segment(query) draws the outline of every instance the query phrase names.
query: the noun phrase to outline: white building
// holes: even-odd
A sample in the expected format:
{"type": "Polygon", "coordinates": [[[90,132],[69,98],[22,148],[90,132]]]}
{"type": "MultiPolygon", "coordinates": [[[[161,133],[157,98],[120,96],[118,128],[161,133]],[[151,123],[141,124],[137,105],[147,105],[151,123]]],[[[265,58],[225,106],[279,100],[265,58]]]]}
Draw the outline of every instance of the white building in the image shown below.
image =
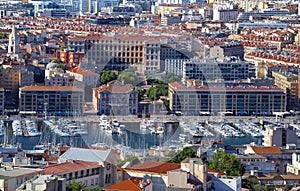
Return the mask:
{"type": "Polygon", "coordinates": [[[19,37],[17,33],[17,31],[14,25],[13,24],[11,34],[9,36],[8,52],[8,56],[12,58],[13,59],[19,59],[20,57],[20,48],[19,41],[20,41],[19,37]]]}
{"type": "Polygon", "coordinates": [[[291,173],[296,175],[300,175],[300,153],[293,153],[292,156],[292,162],[291,164],[287,164],[287,168],[286,171],[287,173],[291,173]]]}
{"type": "Polygon", "coordinates": [[[227,21],[236,20],[238,16],[238,7],[233,5],[227,4],[219,4],[215,3],[214,5],[213,3],[213,20],[218,21],[227,21]]]}

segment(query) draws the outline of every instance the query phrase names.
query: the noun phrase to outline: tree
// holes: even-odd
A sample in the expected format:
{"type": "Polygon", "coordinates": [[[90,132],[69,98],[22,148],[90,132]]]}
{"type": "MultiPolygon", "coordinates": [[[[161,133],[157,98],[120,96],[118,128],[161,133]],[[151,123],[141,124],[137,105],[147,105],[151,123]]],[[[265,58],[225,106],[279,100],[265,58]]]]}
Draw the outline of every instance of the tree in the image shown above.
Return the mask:
{"type": "Polygon", "coordinates": [[[158,100],[160,96],[167,96],[168,94],[168,90],[167,86],[163,85],[164,84],[160,84],[154,87],[149,88],[146,93],[149,99],[153,101],[156,100],[158,100]]]}
{"type": "Polygon", "coordinates": [[[208,167],[209,169],[216,170],[221,172],[225,172],[227,176],[242,176],[245,171],[244,166],[240,161],[240,160],[235,157],[234,155],[228,154],[226,152],[222,151],[223,152],[218,152],[213,155],[212,158],[213,158],[210,162],[209,160],[208,167]]]}
{"type": "Polygon", "coordinates": [[[100,82],[101,84],[105,84],[110,81],[117,79],[117,76],[114,71],[110,71],[106,70],[107,71],[103,71],[100,78],[100,82]]]}
{"type": "Polygon", "coordinates": [[[79,182],[75,182],[75,181],[74,179],[71,183],[70,180],[68,186],[67,184],[67,189],[65,190],[70,191],[80,191],[85,187],[79,182]]]}
{"type": "Polygon", "coordinates": [[[165,82],[168,83],[176,81],[177,82],[181,82],[181,76],[171,73],[167,73],[166,75],[166,79],[165,82]]]}
{"type": "Polygon", "coordinates": [[[126,163],[129,162],[133,165],[140,163],[139,162],[139,161],[138,157],[134,156],[131,156],[127,157],[127,158],[123,160],[119,159],[117,164],[119,165],[117,166],[122,166],[126,163]]]}
{"type": "Polygon", "coordinates": [[[65,64],[61,62],[62,63],[58,63],[56,67],[56,68],[60,68],[65,71],[66,69],[66,65],[65,64]]]}
{"type": "Polygon", "coordinates": [[[185,147],[184,149],[183,147],[183,150],[179,152],[176,156],[172,158],[169,162],[174,163],[181,163],[181,161],[187,158],[195,158],[197,156],[195,151],[189,147],[185,147]]]}
{"type": "Polygon", "coordinates": [[[245,188],[249,189],[253,191],[267,191],[268,189],[268,188],[261,185],[258,180],[254,177],[249,177],[242,180],[242,187],[245,188]]]}
{"type": "Polygon", "coordinates": [[[120,72],[118,76],[118,80],[124,83],[125,84],[133,85],[134,86],[138,84],[138,82],[139,84],[138,79],[135,74],[133,70],[129,70],[131,71],[126,71],[120,72]]]}

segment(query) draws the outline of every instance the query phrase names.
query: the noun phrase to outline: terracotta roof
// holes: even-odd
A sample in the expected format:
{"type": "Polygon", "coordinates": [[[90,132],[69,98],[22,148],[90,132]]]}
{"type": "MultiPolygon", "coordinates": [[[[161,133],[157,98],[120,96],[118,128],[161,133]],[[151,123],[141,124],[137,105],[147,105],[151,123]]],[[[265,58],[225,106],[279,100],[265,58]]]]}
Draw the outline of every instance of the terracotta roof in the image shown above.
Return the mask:
{"type": "Polygon", "coordinates": [[[250,146],[255,153],[258,154],[280,154],[282,153],[280,149],[278,149],[280,148],[276,146],[266,147],[254,146],[250,146]]]}
{"type": "Polygon", "coordinates": [[[213,174],[217,174],[219,176],[226,175],[226,173],[215,170],[212,170],[208,169],[207,172],[213,174]]]}
{"type": "Polygon", "coordinates": [[[82,91],[84,90],[71,86],[27,86],[26,87],[22,87],[21,86],[20,91],[82,91]]]}
{"type": "Polygon", "coordinates": [[[67,71],[69,71],[70,72],[79,74],[84,75],[95,76],[99,76],[99,74],[93,72],[82,68],[76,67],[77,68],[73,68],[67,71]]]}
{"type": "Polygon", "coordinates": [[[58,164],[50,165],[46,167],[43,168],[45,172],[45,174],[54,174],[58,175],[59,174],[63,174],[65,173],[77,171],[85,169],[101,167],[100,166],[98,163],[93,162],[89,162],[77,160],[78,161],[72,161],[58,164]]]}
{"type": "Polygon", "coordinates": [[[164,162],[159,162],[149,161],[151,162],[147,162],[130,167],[124,169],[126,170],[133,171],[137,171],[153,173],[162,174],[167,174],[167,172],[172,170],[179,169],[180,169],[181,165],[179,164],[170,163],[164,162]]]}
{"type": "Polygon", "coordinates": [[[105,86],[107,85],[99,87],[99,91],[102,92],[102,91],[106,91],[106,90],[112,93],[125,93],[133,90],[132,89],[132,88],[128,86],[105,86]]]}
{"type": "MultiPolygon", "coordinates": [[[[142,181],[144,180],[142,180],[139,178],[133,177],[127,180],[125,180],[121,182],[104,188],[104,190],[120,190],[129,191],[127,190],[134,191],[140,191],[144,190],[140,187],[141,180],[142,181]]],[[[146,183],[147,186],[148,184],[149,186],[150,182],[144,181],[146,183]]]]}

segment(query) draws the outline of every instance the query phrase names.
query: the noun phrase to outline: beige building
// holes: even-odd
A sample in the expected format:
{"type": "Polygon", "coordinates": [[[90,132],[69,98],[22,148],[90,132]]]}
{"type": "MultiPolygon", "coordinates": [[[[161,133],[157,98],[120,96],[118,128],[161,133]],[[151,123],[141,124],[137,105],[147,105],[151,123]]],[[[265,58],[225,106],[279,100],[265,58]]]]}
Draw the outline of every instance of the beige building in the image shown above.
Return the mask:
{"type": "Polygon", "coordinates": [[[2,87],[7,91],[11,92],[13,94],[17,94],[19,86],[20,72],[20,70],[16,70],[9,67],[7,68],[1,68],[0,71],[0,86],[2,87]]]}
{"type": "Polygon", "coordinates": [[[101,114],[110,115],[111,111],[115,115],[133,115],[137,114],[138,110],[138,93],[135,89],[128,86],[122,85],[115,85],[109,84],[111,85],[104,85],[93,89],[93,104],[98,114],[103,115],[101,114]]]}
{"type": "Polygon", "coordinates": [[[292,156],[292,162],[287,165],[287,173],[291,173],[296,175],[300,175],[300,153],[293,153],[292,156]]]}
{"type": "Polygon", "coordinates": [[[74,76],[76,81],[82,82],[85,86],[89,86],[96,87],[96,86],[99,82],[99,74],[96,73],[85,69],[83,68],[76,67],[66,71],[66,73],[70,75],[70,76],[74,76]]]}
{"type": "Polygon", "coordinates": [[[269,115],[275,112],[286,112],[286,100],[285,95],[281,89],[277,87],[271,86],[218,86],[187,85],[187,86],[181,84],[177,82],[173,82],[169,84],[169,91],[170,109],[173,111],[179,111],[189,115],[197,115],[202,112],[208,113],[229,112],[236,115],[251,114],[269,115]]]}
{"type": "Polygon", "coordinates": [[[295,74],[286,72],[274,72],[273,70],[272,75],[274,78],[274,84],[278,87],[284,90],[285,95],[286,93],[287,101],[287,107],[290,109],[296,109],[298,108],[300,95],[299,90],[300,85],[299,82],[299,76],[295,74]]]}
{"type": "Polygon", "coordinates": [[[14,191],[25,182],[30,179],[39,174],[43,174],[43,169],[23,168],[7,166],[8,167],[1,167],[0,170],[0,190],[7,191],[14,191]]]}
{"type": "Polygon", "coordinates": [[[55,164],[44,167],[44,170],[46,175],[50,175],[52,174],[64,178],[69,182],[75,181],[80,183],[87,188],[93,188],[97,187],[102,186],[100,183],[100,179],[102,174],[103,168],[100,164],[93,162],[89,162],[77,160],[76,161],[70,160],[68,161],[63,163],[55,164]]]}
{"type": "Polygon", "coordinates": [[[279,126],[267,126],[266,129],[263,140],[264,140],[263,145],[266,146],[272,146],[285,147],[289,144],[292,144],[297,145],[297,142],[298,138],[296,132],[296,131],[293,127],[289,126],[286,125],[285,127],[279,126]]]}
{"type": "Polygon", "coordinates": [[[43,113],[58,115],[66,115],[83,114],[84,98],[83,90],[74,87],[66,86],[28,86],[20,88],[19,97],[19,104],[20,114],[45,114],[43,113]]]}
{"type": "Polygon", "coordinates": [[[54,175],[50,174],[52,175],[41,175],[29,180],[20,186],[16,191],[66,191],[66,188],[67,184],[66,179],[58,177],[59,176],[54,175]]]}

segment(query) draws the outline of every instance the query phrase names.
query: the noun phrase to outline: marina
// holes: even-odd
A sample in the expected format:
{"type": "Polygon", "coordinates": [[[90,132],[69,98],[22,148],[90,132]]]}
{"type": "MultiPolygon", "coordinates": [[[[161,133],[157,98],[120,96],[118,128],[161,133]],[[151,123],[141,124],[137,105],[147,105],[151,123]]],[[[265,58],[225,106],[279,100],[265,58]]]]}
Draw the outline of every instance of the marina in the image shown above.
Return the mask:
{"type": "MultiPolygon", "coordinates": [[[[212,141],[217,140],[223,141],[225,145],[230,144],[241,145],[248,144],[253,142],[258,145],[262,145],[262,141],[265,131],[265,127],[279,125],[271,122],[272,120],[265,121],[263,126],[259,121],[240,120],[212,121],[199,118],[191,120],[188,118],[182,118],[179,123],[175,120],[163,121],[161,118],[144,120],[143,119],[125,120],[121,117],[115,116],[112,118],[108,116],[97,116],[97,120],[83,120],[84,118],[78,118],[79,120],[68,118],[53,117],[46,120],[42,119],[22,118],[14,118],[2,120],[1,125],[3,134],[0,138],[1,143],[21,144],[23,149],[32,149],[37,145],[45,145],[50,144],[64,146],[95,146],[99,147],[106,146],[111,148],[120,145],[133,149],[144,150],[161,148],[174,149],[178,149],[184,146],[199,143],[204,140],[212,141]]],[[[298,123],[289,123],[290,126],[294,127],[299,135],[300,129],[298,123]]]]}

